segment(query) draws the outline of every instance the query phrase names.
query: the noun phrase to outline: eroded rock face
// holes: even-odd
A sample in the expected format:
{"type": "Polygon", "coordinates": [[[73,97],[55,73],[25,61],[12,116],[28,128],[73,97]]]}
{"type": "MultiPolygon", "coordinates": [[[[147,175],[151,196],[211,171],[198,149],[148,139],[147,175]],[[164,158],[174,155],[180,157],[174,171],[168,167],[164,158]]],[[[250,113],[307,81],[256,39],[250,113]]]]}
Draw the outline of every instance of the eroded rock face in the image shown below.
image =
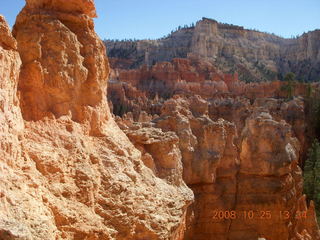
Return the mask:
{"type": "Polygon", "coordinates": [[[174,131],[179,137],[180,141],[179,143],[182,154],[184,177],[185,182],[190,185],[211,183],[215,182],[218,174],[217,171],[217,166],[222,163],[231,168],[236,169],[236,155],[232,162],[222,159],[227,148],[230,155],[235,154],[236,150],[233,144],[233,139],[235,132],[235,126],[221,119],[216,122],[212,121],[207,115],[205,105],[202,109],[199,103],[199,108],[192,110],[193,103],[196,103],[196,98],[200,102],[199,97],[190,98],[190,102],[184,100],[180,98],[170,100],[165,103],[162,110],[162,113],[159,118],[153,120],[156,124],[156,126],[166,131],[174,131]]]}
{"type": "MultiPolygon", "coordinates": [[[[132,126],[134,121],[139,121],[143,124],[151,120],[153,126],[160,128],[165,132],[172,131],[176,133],[179,138],[179,147],[182,155],[183,171],[183,178],[195,194],[195,202],[188,211],[188,227],[186,239],[257,239],[262,236],[268,239],[298,239],[319,238],[319,232],[312,207],[308,208],[303,199],[302,192],[302,179],[301,170],[298,165],[301,155],[305,150],[305,133],[306,129],[303,98],[299,97],[289,101],[284,98],[267,98],[271,96],[282,96],[279,90],[282,85],[277,82],[262,84],[245,84],[237,82],[228,85],[235,95],[215,95],[210,99],[205,99],[200,96],[187,97],[186,92],[174,96],[165,102],[152,100],[162,107],[160,117],[153,116],[152,111],[148,110],[148,91],[145,91],[144,100],[140,102],[141,108],[149,112],[140,117],[139,102],[136,102],[135,113],[124,114],[122,121],[132,126]],[[212,219],[217,212],[233,211],[239,213],[239,219],[212,219]],[[254,219],[243,219],[244,215],[252,211],[256,214],[254,219]],[[278,230],[270,233],[270,228],[275,225],[279,226],[278,230]],[[280,219],[280,213],[289,215],[288,219],[280,219]],[[307,218],[298,218],[303,213],[307,213],[307,218]]],[[[130,134],[134,135],[132,131],[139,135],[139,131],[131,127],[130,134]]],[[[127,88],[132,85],[125,83],[127,88]]],[[[120,79],[117,84],[123,83],[120,79]]],[[[123,96],[129,95],[124,92],[123,96]]],[[[137,81],[132,84],[140,83],[137,81]]]]}
{"type": "MultiPolygon", "coordinates": [[[[19,199],[21,194],[17,188],[12,189],[12,184],[16,181],[21,181],[21,177],[12,170],[20,163],[16,161],[20,158],[22,151],[19,139],[23,133],[24,128],[24,124],[19,107],[19,102],[16,94],[18,81],[19,71],[21,63],[17,50],[17,44],[11,33],[9,28],[3,16],[0,15],[0,101],[0,167],[1,171],[0,180],[0,239],[31,239],[30,229],[25,228],[24,225],[19,225],[18,221],[10,216],[15,214],[14,208],[12,208],[12,204],[16,204],[15,198],[19,199]],[[14,190],[17,190],[16,194],[14,194],[14,190]]],[[[17,218],[22,217],[17,214],[17,218]]]]}
{"type": "MultiPolygon", "coordinates": [[[[302,194],[302,171],[298,165],[300,149],[299,135],[302,128],[292,128],[284,119],[294,125],[301,123],[301,118],[296,117],[300,114],[301,101],[297,99],[288,102],[272,99],[258,99],[253,103],[245,99],[218,99],[208,102],[198,96],[187,98],[177,96],[164,103],[161,115],[150,123],[168,133],[172,131],[176,133],[179,138],[179,147],[182,155],[183,171],[183,178],[195,194],[195,202],[189,209],[186,239],[208,239],[221,240],[230,239],[235,240],[264,238],[273,240],[282,239],[320,239],[313,206],[308,207],[302,194]],[[219,213],[230,213],[235,211],[236,217],[231,219],[230,216],[219,217],[219,213]],[[232,122],[221,119],[222,116],[232,122]]],[[[131,127],[129,135],[142,135],[140,130],[131,127]]],[[[134,123],[128,120],[124,120],[129,125],[134,123]]]]}
{"type": "Polygon", "coordinates": [[[295,182],[294,174],[298,173],[301,179],[301,170],[297,165],[298,161],[299,145],[297,139],[292,137],[290,126],[283,121],[276,122],[268,112],[262,112],[258,110],[251,115],[246,121],[246,125],[242,132],[242,139],[240,149],[240,167],[238,175],[238,180],[237,199],[235,208],[238,213],[247,210],[253,211],[257,215],[255,221],[244,219],[235,220],[231,222],[230,233],[233,239],[253,239],[263,235],[269,239],[289,239],[292,229],[289,227],[297,221],[293,218],[285,220],[278,213],[287,211],[290,212],[290,217],[294,215],[297,202],[302,193],[300,182],[295,182]],[[271,217],[262,216],[266,210],[270,212],[271,217]],[[276,224],[277,228],[270,232],[270,228],[276,224]]]}
{"type": "MultiPolygon", "coordinates": [[[[109,70],[102,43],[94,33],[92,18],[95,12],[92,1],[38,1],[29,1],[18,17],[14,32],[18,42],[13,38],[4,20],[0,17],[0,120],[0,167],[1,171],[0,192],[0,239],[93,239],[164,239],[177,240],[188,239],[223,240],[228,238],[234,240],[265,238],[269,240],[288,239],[293,240],[320,239],[313,204],[309,208],[302,193],[302,175],[298,164],[300,144],[297,139],[303,139],[303,120],[300,116],[303,107],[299,101],[283,102],[271,99],[258,100],[252,104],[248,99],[218,99],[208,101],[199,96],[187,98],[177,96],[162,104],[157,95],[150,102],[145,93],[131,86],[124,90],[122,83],[115,83],[116,90],[127,103],[137,94],[141,97],[134,104],[138,112],[125,114],[117,122],[125,132],[121,131],[112,118],[105,98],[106,80],[109,70]],[[215,218],[215,211],[228,211],[235,210],[239,216],[235,219],[215,218]],[[244,219],[244,211],[256,211],[252,219],[244,219]],[[195,203],[187,210],[193,199],[193,194],[184,183],[183,178],[195,193],[195,203]],[[22,114],[16,93],[19,80],[22,114]],[[162,113],[158,117],[151,112],[156,109],[162,113]],[[18,50],[22,61],[22,68],[19,76],[20,60],[18,50]],[[306,211],[306,219],[298,215],[306,211]],[[145,112],[138,109],[143,103],[145,112]],[[293,131],[288,123],[293,124],[293,131]]],[[[200,75],[210,76],[204,71],[196,72],[186,60],[176,60],[176,66],[169,63],[159,64],[154,67],[154,76],[176,86],[176,75],[192,82],[180,88],[189,93],[201,92],[203,85],[192,83],[193,79],[206,82],[200,75]]],[[[240,93],[252,88],[253,97],[274,94],[272,87],[278,83],[262,85],[261,90],[256,91],[255,85],[242,85],[229,76],[224,81],[223,87],[237,86],[240,93]]]]}
{"type": "MultiPolygon", "coordinates": [[[[158,178],[142,163],[140,152],[134,148],[125,136],[115,125],[109,124],[106,136],[93,139],[83,132],[83,126],[73,121],[69,118],[61,118],[57,120],[46,120],[40,123],[27,122],[27,130],[22,142],[26,157],[26,174],[33,177],[37,193],[39,197],[38,201],[43,204],[43,208],[50,211],[50,222],[45,223],[55,229],[48,239],[53,239],[58,236],[67,239],[79,238],[106,239],[166,239],[170,238],[181,239],[174,236],[183,234],[185,209],[192,199],[192,193],[183,185],[172,185],[158,178]],[[169,208],[176,213],[176,217],[171,216],[169,208]]],[[[43,239],[44,235],[39,233],[40,228],[34,230],[34,239],[43,239]]],[[[38,222],[39,217],[33,221],[38,222]]],[[[43,234],[49,234],[42,230],[43,234]]]]}
{"type": "MultiPolygon", "coordinates": [[[[24,124],[22,120],[21,113],[19,107],[19,102],[18,98],[16,94],[18,82],[19,73],[19,69],[21,65],[21,61],[18,54],[17,49],[17,45],[16,41],[12,36],[9,28],[3,16],[0,15],[0,34],[1,36],[0,43],[0,103],[1,119],[0,117],[1,135],[1,144],[4,149],[11,149],[10,145],[17,140],[17,135],[24,129],[24,124]]],[[[9,155],[14,157],[17,153],[16,154],[12,148],[12,152],[8,152],[9,155]]]]}
{"type": "MultiPolygon", "coordinates": [[[[160,62],[150,67],[144,66],[137,69],[120,69],[118,65],[114,65],[115,69],[110,72],[111,80],[108,89],[108,98],[114,104],[113,113],[121,116],[127,112],[133,112],[136,121],[141,111],[146,111],[151,114],[160,114],[161,106],[165,100],[169,99],[175,95],[190,96],[199,95],[203,98],[210,101],[228,97],[232,99],[241,98],[245,98],[252,102],[258,99],[269,98],[284,99],[288,98],[287,83],[282,81],[277,81],[257,83],[246,83],[238,80],[238,73],[231,74],[227,74],[220,71],[209,61],[205,59],[191,57],[184,59],[174,59],[170,62],[160,62]]],[[[303,83],[296,83],[293,91],[293,95],[303,97],[308,96],[308,85],[303,83]]],[[[320,84],[314,83],[310,86],[314,89],[318,88],[320,84]]],[[[236,106],[233,110],[237,111],[236,106]]]]}
{"type": "Polygon", "coordinates": [[[90,17],[96,17],[96,12],[94,4],[94,0],[71,0],[67,1],[57,0],[26,0],[26,6],[32,9],[36,9],[60,11],[72,13],[80,13],[88,15],[90,17]]]}
{"type": "MultiPolygon", "coordinates": [[[[175,179],[176,183],[157,178],[152,171],[144,165],[141,153],[132,144],[110,116],[105,94],[109,69],[104,47],[94,32],[92,17],[94,13],[93,1],[42,1],[29,1],[18,17],[14,30],[17,41],[12,37],[4,20],[0,17],[0,109],[1,113],[0,124],[1,134],[0,159],[0,239],[44,240],[65,239],[183,239],[184,235],[186,210],[193,199],[193,193],[183,182],[179,174],[167,172],[166,179],[175,179]],[[16,95],[20,63],[19,53],[23,62],[19,80],[19,93],[21,97],[21,113],[18,99],[16,95]]],[[[179,154],[174,160],[179,166],[179,154]]]]}
{"type": "Polygon", "coordinates": [[[203,59],[205,58],[214,64],[216,68],[223,72],[235,71],[239,73],[239,79],[243,81],[258,82],[273,80],[278,79],[280,75],[284,76],[288,72],[295,72],[298,78],[308,80],[317,81],[319,76],[319,71],[320,57],[319,53],[320,47],[319,43],[320,31],[317,30],[306,33],[295,39],[286,39],[270,34],[257,31],[244,29],[243,27],[230,24],[222,24],[212,19],[204,18],[198,21],[194,27],[183,28],[174,32],[166,37],[160,39],[147,41],[143,40],[133,41],[106,41],[105,43],[109,49],[108,54],[110,58],[116,58],[113,62],[117,66],[128,68],[136,68],[144,64],[151,66],[155,63],[166,61],[170,61],[174,58],[186,58],[192,56],[197,56],[203,59]]]}
{"type": "MultiPolygon", "coordinates": [[[[106,120],[108,111],[105,99],[106,86],[109,69],[104,46],[95,33],[92,17],[95,11],[93,1],[69,1],[65,3],[61,1],[27,1],[27,5],[18,16],[13,32],[18,42],[18,48],[23,64],[20,76],[19,87],[21,94],[21,100],[22,112],[26,120],[39,120],[46,116],[53,115],[57,117],[70,114],[75,121],[82,122],[87,121],[99,125],[101,121],[106,120]],[[95,112],[94,108],[99,110],[95,112]]],[[[96,129],[100,126],[91,126],[96,129]]]]}
{"type": "Polygon", "coordinates": [[[163,132],[161,129],[152,127],[150,124],[144,123],[135,123],[129,124],[124,121],[124,125],[119,122],[117,123],[124,128],[122,128],[130,140],[135,146],[135,147],[141,151],[144,164],[152,170],[156,176],[165,180],[172,184],[179,186],[183,184],[182,177],[182,170],[181,153],[179,147],[178,148],[179,139],[174,132],[163,132]]]}

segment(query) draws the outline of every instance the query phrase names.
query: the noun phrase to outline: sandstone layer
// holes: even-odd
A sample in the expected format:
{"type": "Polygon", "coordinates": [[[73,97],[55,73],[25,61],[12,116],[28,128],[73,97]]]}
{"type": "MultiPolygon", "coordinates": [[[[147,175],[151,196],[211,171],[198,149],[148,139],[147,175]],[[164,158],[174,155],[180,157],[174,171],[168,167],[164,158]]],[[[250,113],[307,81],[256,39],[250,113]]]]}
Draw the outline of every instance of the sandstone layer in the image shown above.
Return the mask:
{"type": "MultiPolygon", "coordinates": [[[[1,139],[0,154],[1,158],[0,193],[0,239],[40,239],[91,239],[183,239],[186,219],[187,208],[193,200],[193,193],[182,180],[181,165],[181,158],[178,151],[175,157],[167,160],[171,170],[162,174],[163,169],[158,168],[159,178],[143,163],[143,155],[133,145],[112,119],[105,96],[109,69],[104,46],[95,33],[92,17],[95,16],[94,2],[90,0],[61,2],[63,1],[26,0],[27,4],[18,17],[13,32],[17,40],[13,38],[3,18],[0,18],[0,117],[1,139]],[[21,96],[20,107],[17,95],[21,96]]],[[[162,166],[158,156],[153,156],[156,165],[162,166]]],[[[164,152],[173,150],[164,148],[164,152]]]]}

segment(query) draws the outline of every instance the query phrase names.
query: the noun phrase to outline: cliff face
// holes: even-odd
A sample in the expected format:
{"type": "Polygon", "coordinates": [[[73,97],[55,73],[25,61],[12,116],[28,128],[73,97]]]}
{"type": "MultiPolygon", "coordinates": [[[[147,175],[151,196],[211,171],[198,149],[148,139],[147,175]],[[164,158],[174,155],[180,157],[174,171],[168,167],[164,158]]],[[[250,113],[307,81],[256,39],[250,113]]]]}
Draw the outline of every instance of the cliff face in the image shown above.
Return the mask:
{"type": "MultiPolygon", "coordinates": [[[[158,169],[148,155],[151,149],[148,145],[160,139],[158,133],[154,139],[150,137],[151,129],[160,128],[163,135],[171,136],[171,144],[167,144],[167,148],[173,149],[178,146],[181,152],[183,168],[183,178],[195,195],[195,201],[189,209],[186,239],[239,240],[245,239],[252,240],[263,238],[270,240],[285,239],[291,240],[304,239],[320,239],[320,234],[317,224],[313,205],[307,207],[305,198],[302,194],[302,171],[298,165],[303,137],[303,119],[301,119],[301,110],[303,102],[298,99],[287,102],[270,98],[258,99],[253,103],[244,98],[218,98],[207,101],[198,96],[188,97],[175,96],[163,103],[160,116],[139,117],[140,123],[135,123],[129,113],[117,120],[119,125],[144,154],[146,165],[154,171],[158,169]],[[173,131],[179,139],[179,143],[174,142],[173,131]]],[[[156,150],[160,153],[163,148],[159,146],[156,150]]],[[[163,161],[168,158],[163,154],[163,161]]]]}
{"type": "MultiPolygon", "coordinates": [[[[64,1],[28,0],[26,6],[19,15],[13,32],[17,42],[12,36],[3,18],[0,18],[0,127],[1,131],[0,160],[1,171],[0,182],[0,239],[128,239],[183,239],[184,234],[186,210],[193,200],[193,193],[182,180],[181,158],[178,152],[175,157],[167,160],[171,170],[157,176],[143,164],[143,157],[119,128],[111,117],[105,94],[109,69],[104,46],[95,34],[91,17],[95,16],[94,2],[90,0],[76,1],[64,1]],[[17,95],[21,96],[20,107],[17,95]]],[[[152,156],[152,150],[150,154],[156,164],[161,166],[158,156],[152,156]]],[[[163,149],[164,154],[170,155],[172,149],[163,149]]]]}
{"type": "Polygon", "coordinates": [[[113,58],[112,63],[115,63],[118,67],[118,64],[124,67],[135,68],[143,64],[151,65],[155,63],[161,61],[169,61],[174,58],[180,57],[181,58],[186,58],[190,50],[193,32],[192,28],[188,29],[184,29],[180,31],[173,33],[166,38],[159,40],[152,40],[130,41],[105,41],[108,51],[108,56],[113,58]]]}
{"type": "MultiPolygon", "coordinates": [[[[294,230],[299,221],[305,221],[303,217],[296,217],[303,211],[307,211],[307,208],[297,210],[298,203],[302,197],[302,180],[301,169],[297,166],[299,155],[299,142],[294,138],[290,125],[280,120],[276,120],[270,115],[265,101],[259,103],[265,108],[244,103],[248,111],[243,114],[245,119],[243,128],[232,123],[238,118],[233,118],[231,122],[220,119],[213,121],[208,115],[209,103],[198,97],[191,97],[186,101],[179,98],[169,100],[164,104],[160,118],[152,120],[165,131],[175,131],[180,138],[180,147],[184,169],[184,179],[195,193],[195,202],[192,206],[190,215],[193,216],[193,222],[190,226],[186,239],[257,239],[262,236],[268,239],[294,239],[299,232],[294,230]],[[254,214],[251,218],[247,215],[250,211],[254,214]],[[286,220],[282,214],[290,214],[286,220]],[[276,225],[277,229],[269,230],[276,225]],[[233,210],[234,217],[230,216],[233,210]]],[[[314,232],[314,228],[306,230],[316,239],[320,238],[319,232],[314,232]]],[[[315,222],[314,211],[307,217],[315,222]]]]}
{"type": "Polygon", "coordinates": [[[273,80],[278,78],[290,71],[296,73],[297,77],[301,79],[310,81],[319,80],[320,49],[319,45],[320,31],[318,30],[306,33],[296,39],[285,39],[269,34],[245,29],[234,25],[222,24],[210,19],[203,18],[194,28],[190,28],[179,30],[170,35],[167,38],[149,41],[124,42],[110,41],[106,41],[109,57],[118,59],[112,61],[113,67],[131,67],[135,68],[142,64],[151,65],[160,61],[170,61],[174,58],[184,58],[188,56],[194,56],[207,59],[213,63],[217,68],[224,72],[238,72],[240,80],[247,81],[254,81],[273,80]],[[127,64],[122,65],[123,59],[127,64]]]}

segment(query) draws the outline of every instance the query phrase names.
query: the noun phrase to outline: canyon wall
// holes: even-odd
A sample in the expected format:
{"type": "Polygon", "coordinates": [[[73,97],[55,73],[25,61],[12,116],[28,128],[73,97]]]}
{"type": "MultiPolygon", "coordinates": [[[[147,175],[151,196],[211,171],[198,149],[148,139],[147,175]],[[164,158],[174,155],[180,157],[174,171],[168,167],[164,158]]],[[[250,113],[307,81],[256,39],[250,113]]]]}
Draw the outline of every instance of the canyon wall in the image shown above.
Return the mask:
{"type": "MultiPolygon", "coordinates": [[[[164,153],[170,155],[171,150],[177,152],[175,157],[167,159],[170,171],[159,167],[156,174],[144,165],[142,153],[134,146],[116,124],[111,116],[105,95],[109,68],[104,46],[95,33],[92,17],[96,14],[93,0],[50,1],[46,0],[27,0],[26,5],[17,18],[12,35],[2,16],[0,20],[0,126],[1,130],[0,161],[0,239],[42,240],[65,239],[183,239],[186,225],[186,212],[193,199],[193,193],[182,180],[181,157],[177,150],[163,149],[164,153]]],[[[157,166],[163,166],[155,152],[153,157],[157,166]]]]}
{"type": "MultiPolygon", "coordinates": [[[[116,119],[119,125],[136,145],[142,144],[136,135],[141,136],[142,132],[151,131],[146,126],[159,128],[165,132],[174,132],[178,135],[183,167],[183,178],[195,195],[195,202],[188,211],[188,225],[186,239],[231,239],[235,240],[264,238],[269,240],[286,239],[319,239],[320,237],[313,205],[307,206],[302,187],[302,172],[300,166],[307,149],[305,113],[303,97],[308,96],[308,89],[318,88],[317,84],[292,83],[277,81],[270,81],[259,83],[245,83],[239,80],[254,81],[277,80],[281,74],[292,71],[311,80],[318,77],[319,47],[315,38],[317,31],[305,34],[298,39],[285,39],[269,34],[247,30],[237,26],[219,23],[210,19],[203,19],[193,27],[180,30],[164,39],[148,41],[148,47],[144,47],[145,55],[140,51],[138,57],[134,44],[146,45],[144,41],[116,42],[106,42],[113,69],[108,95],[115,114],[123,117],[116,119]],[[174,39],[185,47],[174,46],[163,48],[163,41],[170,42],[174,39]],[[302,62],[310,61],[312,66],[302,62]],[[293,96],[301,96],[290,101],[293,96]],[[156,52],[161,49],[161,55],[156,52]]],[[[148,167],[156,171],[155,164],[147,157],[148,167]]],[[[146,154],[146,147],[140,149],[146,154]]]]}
{"type": "Polygon", "coordinates": [[[113,113],[117,115],[122,115],[127,112],[132,112],[136,121],[140,113],[145,111],[153,115],[160,114],[161,105],[166,100],[175,95],[189,96],[198,95],[205,99],[208,99],[228,96],[232,98],[239,96],[244,96],[253,101],[258,98],[290,98],[293,96],[310,97],[319,87],[319,83],[302,83],[296,82],[290,83],[282,81],[277,81],[258,83],[245,83],[239,80],[239,74],[227,74],[219,70],[209,61],[197,58],[176,58],[169,62],[160,62],[150,67],[144,66],[137,69],[120,69],[118,68],[111,70],[108,92],[108,97],[113,107],[113,113]]]}
{"type": "Polygon", "coordinates": [[[143,64],[150,66],[158,62],[166,61],[170,61],[174,58],[198,57],[205,58],[214,64],[216,68],[224,72],[231,73],[238,72],[240,80],[248,82],[265,81],[280,79],[288,72],[294,72],[299,79],[307,81],[318,81],[320,78],[320,48],[319,44],[320,30],[305,33],[298,38],[286,39],[270,34],[251,30],[247,30],[242,27],[226,24],[222,24],[208,18],[204,18],[193,27],[184,28],[172,33],[168,37],[156,40],[126,41],[105,41],[108,51],[108,55],[111,59],[112,67],[116,68],[120,67],[135,68],[143,64]]]}
{"type": "MultiPolygon", "coordinates": [[[[180,53],[161,52],[163,60],[168,60],[177,54],[183,58],[126,71],[110,70],[105,47],[94,31],[93,18],[96,14],[93,0],[26,0],[26,5],[18,16],[12,35],[3,17],[0,17],[0,186],[0,239],[13,240],[73,239],[78,240],[119,239],[177,240],[188,239],[232,239],[303,240],[320,239],[313,203],[308,204],[302,193],[302,174],[299,164],[304,138],[303,102],[300,97],[290,100],[269,98],[283,94],[279,82],[260,84],[246,84],[239,82],[238,74],[228,74],[216,68],[210,59],[200,60],[186,51],[192,41],[192,27],[174,34],[179,39],[183,39],[180,53]],[[122,117],[112,115],[109,108],[122,112],[122,117]],[[106,83],[110,71],[112,81],[106,83]],[[109,91],[109,107],[106,95],[109,91]]],[[[218,28],[227,28],[233,31],[243,31],[238,27],[218,24],[218,28]]],[[[134,62],[129,60],[120,62],[127,67],[134,62]]],[[[295,89],[304,93],[304,86],[295,89]]],[[[215,32],[212,25],[208,31],[215,32]]],[[[145,56],[145,61],[154,61],[145,56]]]]}
{"type": "MultiPolygon", "coordinates": [[[[152,131],[156,132],[160,129],[169,136],[174,131],[178,137],[178,142],[168,137],[166,148],[174,149],[177,145],[181,152],[183,168],[183,179],[195,194],[195,201],[189,209],[188,214],[187,230],[185,239],[196,240],[223,240],[227,239],[238,240],[248,239],[253,240],[264,238],[269,240],[288,239],[292,240],[303,239],[320,239],[320,234],[317,222],[313,203],[307,207],[305,197],[302,193],[302,172],[299,164],[304,137],[305,126],[303,116],[304,104],[302,100],[298,98],[290,101],[278,100],[271,98],[258,98],[252,103],[246,98],[218,98],[206,101],[199,96],[187,97],[175,96],[162,104],[160,116],[152,116],[145,113],[135,122],[131,114],[126,114],[121,118],[116,118],[119,125],[145,156],[146,165],[156,172],[158,168],[148,154],[152,153],[153,148],[149,146],[159,139],[158,134],[150,135],[152,131]]],[[[160,153],[163,148],[158,143],[156,149],[160,153]]],[[[163,161],[168,158],[163,154],[163,161]]]]}

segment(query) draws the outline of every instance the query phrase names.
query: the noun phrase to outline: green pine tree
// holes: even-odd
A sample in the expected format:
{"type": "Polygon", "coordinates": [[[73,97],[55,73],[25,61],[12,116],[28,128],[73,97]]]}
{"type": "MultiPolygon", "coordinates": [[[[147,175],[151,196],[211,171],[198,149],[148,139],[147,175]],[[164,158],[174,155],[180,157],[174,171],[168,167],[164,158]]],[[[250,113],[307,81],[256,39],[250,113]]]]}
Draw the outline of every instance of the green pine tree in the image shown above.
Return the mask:
{"type": "Polygon", "coordinates": [[[314,91],[312,86],[311,83],[307,83],[306,96],[308,99],[312,97],[313,93],[313,91],[314,91]]]}
{"type": "Polygon", "coordinates": [[[290,100],[293,98],[294,95],[295,85],[296,87],[295,78],[296,77],[294,73],[290,72],[289,73],[288,72],[284,78],[284,82],[285,80],[287,83],[287,84],[282,86],[282,90],[286,91],[287,95],[287,99],[290,100]]]}
{"type": "Polygon", "coordinates": [[[305,98],[306,107],[307,111],[305,112],[307,113],[306,117],[308,128],[309,134],[312,138],[310,139],[316,138],[320,139],[320,93],[318,89],[314,88],[313,87],[310,97],[305,98]]]}
{"type": "Polygon", "coordinates": [[[313,143],[311,147],[308,152],[308,157],[305,163],[304,170],[303,179],[304,177],[304,191],[307,196],[308,200],[313,200],[315,203],[317,216],[318,218],[318,222],[320,222],[320,144],[318,140],[316,139],[313,143]]]}

